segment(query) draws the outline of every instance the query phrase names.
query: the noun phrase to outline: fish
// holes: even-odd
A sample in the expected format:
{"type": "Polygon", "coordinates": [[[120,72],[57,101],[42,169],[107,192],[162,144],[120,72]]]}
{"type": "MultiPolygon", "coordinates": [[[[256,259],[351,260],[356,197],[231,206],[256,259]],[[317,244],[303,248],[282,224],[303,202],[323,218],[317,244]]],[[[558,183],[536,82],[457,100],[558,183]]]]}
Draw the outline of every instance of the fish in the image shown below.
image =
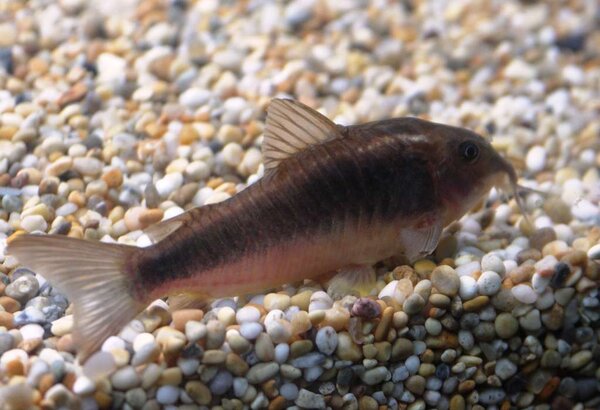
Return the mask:
{"type": "Polygon", "coordinates": [[[119,244],[96,242],[56,235],[21,234],[11,238],[6,251],[21,263],[44,277],[73,303],[74,321],[73,335],[80,361],[84,361],[110,336],[116,334],[155,299],[178,295],[193,300],[244,295],[307,279],[329,278],[329,287],[339,294],[367,288],[375,282],[375,263],[401,254],[412,262],[434,252],[444,228],[470,210],[495,186],[509,186],[516,192],[518,185],[515,169],[483,137],[469,130],[410,117],[397,118],[347,126],[338,125],[314,109],[292,99],[274,99],[268,107],[262,147],[264,170],[262,178],[223,202],[198,207],[148,228],[147,234],[155,243],[143,248],[119,244]]]}

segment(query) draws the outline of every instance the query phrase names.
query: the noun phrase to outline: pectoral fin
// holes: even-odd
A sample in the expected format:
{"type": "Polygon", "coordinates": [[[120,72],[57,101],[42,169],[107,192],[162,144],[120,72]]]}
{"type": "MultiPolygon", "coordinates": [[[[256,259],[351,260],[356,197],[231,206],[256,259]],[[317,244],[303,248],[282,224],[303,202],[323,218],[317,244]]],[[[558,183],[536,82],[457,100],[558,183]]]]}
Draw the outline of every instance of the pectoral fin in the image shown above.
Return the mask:
{"type": "Polygon", "coordinates": [[[376,276],[374,268],[369,265],[360,265],[356,266],[350,266],[340,269],[336,275],[330,280],[328,287],[327,292],[333,299],[340,299],[347,295],[355,295],[364,296],[368,295],[373,288],[376,280],[376,276]]]}
{"type": "Polygon", "coordinates": [[[414,226],[401,229],[399,237],[400,244],[403,250],[403,254],[412,262],[432,253],[436,248],[440,238],[443,228],[441,219],[434,215],[428,215],[414,226]]]}

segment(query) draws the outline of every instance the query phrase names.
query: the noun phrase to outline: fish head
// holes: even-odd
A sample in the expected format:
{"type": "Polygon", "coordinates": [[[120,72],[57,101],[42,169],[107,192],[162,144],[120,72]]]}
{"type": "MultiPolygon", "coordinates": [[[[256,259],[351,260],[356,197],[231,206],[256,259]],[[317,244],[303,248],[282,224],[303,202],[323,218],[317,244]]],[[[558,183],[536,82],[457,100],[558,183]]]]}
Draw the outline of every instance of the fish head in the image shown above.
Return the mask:
{"type": "Polygon", "coordinates": [[[520,199],[517,194],[517,176],[513,166],[496,151],[488,140],[471,131],[457,127],[439,126],[439,128],[431,131],[436,134],[433,139],[435,147],[432,151],[436,152],[436,177],[441,199],[445,206],[445,222],[448,223],[459,218],[475,206],[480,199],[489,192],[492,187],[503,187],[510,186],[520,207],[521,207],[520,199]]]}

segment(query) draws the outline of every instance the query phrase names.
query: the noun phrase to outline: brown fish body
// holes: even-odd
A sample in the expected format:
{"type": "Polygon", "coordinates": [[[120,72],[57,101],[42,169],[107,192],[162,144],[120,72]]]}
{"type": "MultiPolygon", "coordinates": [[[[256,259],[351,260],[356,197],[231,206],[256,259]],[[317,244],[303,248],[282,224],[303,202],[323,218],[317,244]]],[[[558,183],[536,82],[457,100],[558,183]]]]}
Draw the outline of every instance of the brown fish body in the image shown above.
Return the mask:
{"type": "Polygon", "coordinates": [[[289,100],[275,100],[269,110],[263,148],[266,176],[227,201],[191,210],[148,231],[158,242],[146,248],[87,242],[64,237],[34,236],[17,237],[9,246],[9,251],[60,288],[75,305],[75,335],[83,359],[98,348],[105,338],[117,332],[153,299],[182,293],[198,297],[231,296],[268,289],[283,284],[342,271],[329,285],[341,292],[375,278],[371,265],[381,260],[403,252],[411,261],[434,251],[444,226],[463,215],[494,184],[507,174],[515,184],[514,170],[481,137],[466,130],[411,118],[382,121],[347,127],[337,126],[314,110],[289,100]]]}
{"type": "MultiPolygon", "coordinates": [[[[379,129],[367,126],[347,129],[345,138],[326,142],[285,161],[273,174],[259,181],[226,202],[198,209],[184,226],[156,245],[140,251],[137,268],[138,282],[144,286],[140,293],[150,291],[151,299],[164,295],[166,286],[171,293],[188,292],[217,296],[227,296],[254,291],[328,273],[347,266],[370,265],[403,251],[398,239],[402,230],[418,224],[426,214],[443,212],[437,194],[434,165],[427,158],[427,142],[397,135],[399,130],[411,131],[401,122],[397,122],[397,130],[391,129],[385,134],[379,129]]],[[[410,119],[404,122],[409,124],[417,120],[410,119]]]]}

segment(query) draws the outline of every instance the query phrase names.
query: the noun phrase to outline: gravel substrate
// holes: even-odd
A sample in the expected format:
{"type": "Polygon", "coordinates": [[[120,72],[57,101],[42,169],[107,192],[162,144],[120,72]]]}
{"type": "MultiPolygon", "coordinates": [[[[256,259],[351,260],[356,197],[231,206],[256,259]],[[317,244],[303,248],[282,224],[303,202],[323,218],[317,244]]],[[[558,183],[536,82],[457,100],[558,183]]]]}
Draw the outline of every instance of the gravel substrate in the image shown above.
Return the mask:
{"type": "Polygon", "coordinates": [[[172,0],[0,1],[0,408],[232,409],[335,408],[358,409],[600,409],[600,36],[600,7],[596,1],[533,2],[529,1],[391,1],[319,0],[229,2],[172,0]],[[204,310],[190,309],[170,313],[164,300],[156,301],[117,336],[111,337],[83,367],[75,360],[70,303],[42,278],[3,255],[7,239],[22,232],[43,232],[144,246],[150,242],[142,229],[193,207],[225,200],[262,176],[261,142],[266,106],[273,97],[295,97],[344,125],[406,115],[467,127],[493,139],[493,145],[516,165],[522,184],[542,192],[526,194],[527,220],[513,201],[495,190],[479,208],[448,228],[433,256],[409,266],[387,261],[379,267],[377,284],[368,297],[333,300],[321,284],[303,281],[262,294],[219,300],[204,310]]]}

